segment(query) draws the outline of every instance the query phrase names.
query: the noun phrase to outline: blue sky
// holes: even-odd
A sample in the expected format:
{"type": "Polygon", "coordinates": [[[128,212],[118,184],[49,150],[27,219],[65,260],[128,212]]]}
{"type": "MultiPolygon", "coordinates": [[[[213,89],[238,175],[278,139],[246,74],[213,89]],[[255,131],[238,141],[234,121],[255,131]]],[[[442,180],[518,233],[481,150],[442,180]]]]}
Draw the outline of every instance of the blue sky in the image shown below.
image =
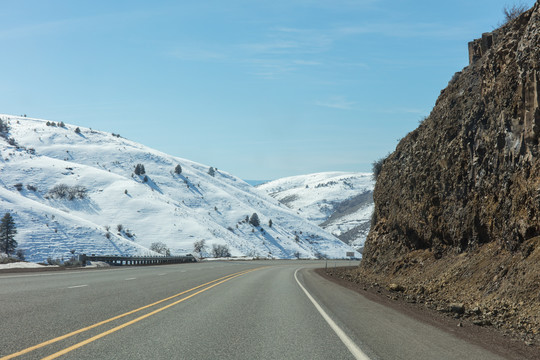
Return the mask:
{"type": "MultiPolygon", "coordinates": [[[[320,0],[98,1],[38,1],[19,0],[0,2],[0,66],[2,73],[0,92],[0,112],[49,119],[116,133],[159,150],[228,171],[245,179],[268,179],[325,171],[370,171],[372,162],[395,149],[398,140],[417,127],[418,121],[429,114],[437,97],[453,75],[468,64],[467,42],[496,27],[503,19],[502,8],[510,2],[497,0],[453,1],[320,0]]],[[[534,0],[521,2],[530,8],[534,0]]]]}

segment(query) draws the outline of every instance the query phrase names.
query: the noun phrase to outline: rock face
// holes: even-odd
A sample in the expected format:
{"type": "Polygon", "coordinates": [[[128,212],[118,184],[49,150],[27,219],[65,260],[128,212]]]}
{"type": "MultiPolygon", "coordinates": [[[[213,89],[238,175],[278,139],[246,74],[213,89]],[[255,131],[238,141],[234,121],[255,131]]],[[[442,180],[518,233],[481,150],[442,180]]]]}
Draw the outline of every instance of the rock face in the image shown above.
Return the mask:
{"type": "Polygon", "coordinates": [[[540,115],[540,4],[536,3],[535,7],[496,32],[496,42],[479,39],[480,43],[488,43],[492,46],[479,46],[486,52],[479,58],[461,72],[456,74],[441,94],[430,116],[417,129],[406,136],[384,163],[375,188],[375,224],[369,237],[366,262],[382,261],[386,253],[429,248],[447,250],[463,251],[487,242],[496,241],[506,248],[517,249],[523,241],[540,234],[540,165],[539,157],[540,115]]]}
{"type": "MultiPolygon", "coordinates": [[[[366,243],[360,272],[379,282],[385,277],[388,281],[407,276],[425,284],[427,292],[429,283],[444,278],[448,288],[476,272],[491,271],[497,275],[501,270],[488,262],[477,261],[480,256],[495,257],[507,271],[501,276],[479,280],[474,293],[479,299],[468,296],[474,292],[456,288],[453,294],[462,294],[455,300],[470,305],[489,294],[508,299],[509,303],[520,299],[538,312],[529,320],[536,332],[540,333],[538,313],[540,297],[538,288],[540,268],[539,258],[540,206],[540,1],[533,8],[502,27],[469,44],[470,65],[454,76],[440,95],[432,112],[417,129],[406,136],[384,162],[374,190],[375,209],[372,227],[366,243]],[[449,266],[432,271],[426,267],[438,268],[436,264],[454,257],[464,264],[453,270],[460,275],[444,273],[449,266]],[[521,275],[511,269],[526,260],[529,266],[521,275]],[[515,294],[499,293],[504,288],[514,288],[515,294]],[[475,261],[491,270],[477,268],[471,265],[475,261]],[[511,273],[512,283],[501,285],[511,273]]],[[[442,290],[432,287],[433,294],[442,290]]]]}

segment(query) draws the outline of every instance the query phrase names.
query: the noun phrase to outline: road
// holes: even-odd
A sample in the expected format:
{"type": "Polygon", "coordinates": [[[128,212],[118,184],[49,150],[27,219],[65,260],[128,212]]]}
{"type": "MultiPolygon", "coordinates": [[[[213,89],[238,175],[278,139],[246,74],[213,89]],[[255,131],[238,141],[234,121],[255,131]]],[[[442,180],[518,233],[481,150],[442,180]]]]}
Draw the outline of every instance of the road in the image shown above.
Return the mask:
{"type": "Polygon", "coordinates": [[[325,262],[305,261],[271,261],[235,262],[231,261],[140,267],[121,267],[108,269],[19,274],[0,274],[0,360],[19,359],[333,359],[499,359],[486,350],[459,339],[450,334],[373,302],[352,291],[325,280],[309,269],[324,266],[325,262]]]}

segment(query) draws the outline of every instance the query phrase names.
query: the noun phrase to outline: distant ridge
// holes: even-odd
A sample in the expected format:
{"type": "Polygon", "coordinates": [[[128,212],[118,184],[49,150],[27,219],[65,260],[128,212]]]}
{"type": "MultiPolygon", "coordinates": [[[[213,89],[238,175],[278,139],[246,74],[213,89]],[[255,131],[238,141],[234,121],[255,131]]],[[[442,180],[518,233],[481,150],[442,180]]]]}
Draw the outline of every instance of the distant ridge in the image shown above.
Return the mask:
{"type": "Polygon", "coordinates": [[[252,186],[257,186],[268,182],[272,180],[243,180],[247,183],[252,186]]]}
{"type": "Polygon", "coordinates": [[[319,225],[359,251],[361,251],[369,231],[373,209],[373,194],[374,181],[371,173],[340,172],[325,172],[320,173],[296,176],[279,179],[257,186],[270,195],[309,220],[319,225]]]}

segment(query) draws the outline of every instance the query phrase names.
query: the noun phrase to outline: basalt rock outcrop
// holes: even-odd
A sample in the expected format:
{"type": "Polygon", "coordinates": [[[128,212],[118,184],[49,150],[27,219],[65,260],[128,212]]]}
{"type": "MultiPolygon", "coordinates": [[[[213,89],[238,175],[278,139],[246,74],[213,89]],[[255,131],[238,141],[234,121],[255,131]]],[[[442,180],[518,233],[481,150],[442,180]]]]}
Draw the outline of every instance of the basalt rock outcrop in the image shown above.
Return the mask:
{"type": "Polygon", "coordinates": [[[512,309],[520,304],[515,318],[505,316],[503,324],[534,336],[540,332],[540,114],[540,0],[533,8],[491,33],[484,34],[482,38],[469,43],[470,65],[456,74],[441,93],[431,114],[413,131],[400,141],[395,151],[384,160],[374,191],[375,208],[372,228],[367,240],[359,273],[365,278],[380,282],[400,282],[412,294],[423,293],[434,301],[463,303],[470,308],[493,307],[500,300],[512,309]]]}

